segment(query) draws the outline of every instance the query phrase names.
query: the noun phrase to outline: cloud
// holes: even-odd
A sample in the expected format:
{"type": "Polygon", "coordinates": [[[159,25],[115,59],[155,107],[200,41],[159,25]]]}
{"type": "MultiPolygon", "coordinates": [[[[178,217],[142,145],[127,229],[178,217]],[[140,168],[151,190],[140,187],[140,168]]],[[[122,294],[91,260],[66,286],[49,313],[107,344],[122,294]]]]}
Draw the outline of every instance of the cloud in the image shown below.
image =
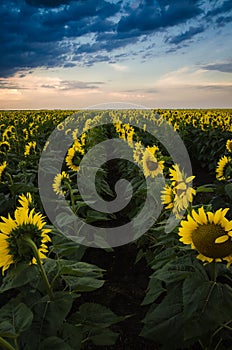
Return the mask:
{"type": "Polygon", "coordinates": [[[39,7],[57,7],[63,4],[67,4],[70,3],[71,0],[26,0],[26,3],[32,6],[39,7]]]}
{"type": "Polygon", "coordinates": [[[232,62],[222,62],[220,63],[214,63],[202,66],[203,69],[208,70],[218,71],[226,73],[232,73],[232,62]]]}
{"type": "Polygon", "coordinates": [[[202,13],[199,1],[187,0],[165,1],[160,1],[156,3],[156,7],[154,1],[147,1],[142,2],[137,8],[133,9],[130,14],[122,17],[118,24],[118,32],[131,32],[148,33],[155,30],[163,28],[171,27],[187,21],[187,20],[195,17],[202,13]]]}
{"type": "Polygon", "coordinates": [[[166,45],[175,44],[179,48],[181,44],[185,45],[194,37],[205,30],[207,21],[215,17],[220,27],[223,22],[221,16],[229,22],[230,18],[226,13],[232,8],[231,1],[227,0],[213,9],[210,0],[204,0],[209,4],[208,11],[203,10],[203,0],[145,0],[132,2],[124,0],[12,0],[0,3],[1,33],[0,77],[9,77],[19,72],[24,75],[27,70],[34,70],[39,67],[50,68],[70,68],[76,66],[90,66],[98,62],[118,63],[117,58],[122,59],[136,54],[141,55],[141,42],[145,43],[149,38],[154,41],[154,35],[161,33],[166,33],[167,40],[162,43],[166,45]],[[134,46],[134,50],[130,49],[134,46]]]}
{"type": "Polygon", "coordinates": [[[178,35],[172,37],[167,40],[170,44],[174,44],[176,45],[182,43],[184,41],[192,39],[192,38],[198,34],[203,32],[205,28],[202,25],[198,27],[191,27],[186,31],[178,35]]]}

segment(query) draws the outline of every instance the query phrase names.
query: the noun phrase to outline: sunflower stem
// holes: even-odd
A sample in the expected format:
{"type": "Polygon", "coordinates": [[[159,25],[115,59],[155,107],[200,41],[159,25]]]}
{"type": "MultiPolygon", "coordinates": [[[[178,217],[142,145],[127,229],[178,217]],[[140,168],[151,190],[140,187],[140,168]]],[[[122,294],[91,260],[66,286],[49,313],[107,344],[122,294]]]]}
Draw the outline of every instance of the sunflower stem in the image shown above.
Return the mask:
{"type": "Polygon", "coordinates": [[[51,286],[48,280],[46,273],[44,269],[39,255],[38,250],[36,245],[31,238],[27,237],[24,238],[24,239],[27,244],[32,248],[34,255],[35,258],[40,269],[41,275],[45,285],[48,295],[50,300],[54,300],[54,297],[53,292],[51,288],[51,286]]]}
{"type": "Polygon", "coordinates": [[[4,349],[11,350],[15,350],[15,348],[7,341],[1,337],[0,338],[0,344],[4,349]]]}
{"type": "Polygon", "coordinates": [[[211,280],[215,282],[216,282],[217,276],[217,264],[214,260],[211,264],[211,269],[212,275],[211,280]]]}
{"type": "Polygon", "coordinates": [[[75,210],[75,200],[73,195],[73,191],[71,186],[68,182],[67,180],[65,183],[68,188],[70,194],[71,204],[71,206],[74,213],[75,210]]]}

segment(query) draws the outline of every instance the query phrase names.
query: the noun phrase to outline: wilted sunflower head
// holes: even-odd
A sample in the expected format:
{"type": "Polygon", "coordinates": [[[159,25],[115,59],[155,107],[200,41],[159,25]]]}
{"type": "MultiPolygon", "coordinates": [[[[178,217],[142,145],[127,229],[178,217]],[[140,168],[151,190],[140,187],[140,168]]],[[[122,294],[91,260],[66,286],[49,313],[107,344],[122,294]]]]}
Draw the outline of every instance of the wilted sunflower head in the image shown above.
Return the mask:
{"type": "Polygon", "coordinates": [[[25,241],[25,238],[30,238],[35,244],[38,250],[39,255],[41,259],[45,259],[48,249],[46,244],[51,240],[48,233],[52,230],[45,228],[46,223],[41,213],[35,213],[33,208],[31,211],[22,207],[16,209],[14,214],[15,218],[11,218],[10,214],[7,218],[1,216],[0,229],[0,266],[2,269],[2,273],[9,268],[11,264],[16,264],[20,262],[32,263],[36,263],[32,250],[25,241]]]}
{"type": "Polygon", "coordinates": [[[232,221],[227,220],[225,216],[229,209],[220,209],[215,212],[205,212],[202,206],[198,211],[192,210],[192,214],[187,216],[187,220],[183,220],[181,223],[181,228],[179,229],[180,241],[186,244],[190,244],[192,249],[196,249],[199,253],[197,258],[205,262],[210,262],[215,261],[220,262],[223,260],[227,261],[227,267],[232,263],[232,221]]]}

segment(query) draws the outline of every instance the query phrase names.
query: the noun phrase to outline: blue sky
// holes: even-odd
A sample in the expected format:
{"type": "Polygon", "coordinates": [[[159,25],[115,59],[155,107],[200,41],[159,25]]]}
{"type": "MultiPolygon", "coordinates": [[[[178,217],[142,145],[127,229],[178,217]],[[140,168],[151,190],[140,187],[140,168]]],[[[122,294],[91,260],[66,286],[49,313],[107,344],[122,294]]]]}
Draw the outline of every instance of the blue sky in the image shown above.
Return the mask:
{"type": "Polygon", "coordinates": [[[232,108],[232,0],[202,0],[198,1],[188,0],[146,0],[140,1],[119,0],[3,0],[0,4],[1,27],[0,84],[0,109],[28,109],[47,108],[76,109],[103,103],[120,102],[133,103],[154,108],[232,108]]]}

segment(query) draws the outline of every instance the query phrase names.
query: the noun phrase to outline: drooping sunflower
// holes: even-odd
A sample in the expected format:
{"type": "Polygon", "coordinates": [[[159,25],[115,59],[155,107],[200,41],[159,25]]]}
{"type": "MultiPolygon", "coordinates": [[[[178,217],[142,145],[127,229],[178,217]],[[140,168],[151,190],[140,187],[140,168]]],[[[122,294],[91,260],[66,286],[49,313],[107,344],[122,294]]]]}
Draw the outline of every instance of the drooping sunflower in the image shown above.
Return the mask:
{"type": "Polygon", "coordinates": [[[226,148],[231,154],[232,152],[232,139],[228,140],[227,140],[226,144],[226,148]]]}
{"type": "Polygon", "coordinates": [[[5,161],[4,160],[3,164],[0,165],[0,180],[1,182],[2,175],[7,166],[7,162],[5,161]]]}
{"type": "Polygon", "coordinates": [[[25,149],[24,154],[25,156],[29,156],[33,150],[34,151],[35,151],[36,145],[36,141],[30,141],[26,146],[25,144],[25,149]]]}
{"type": "Polygon", "coordinates": [[[2,275],[12,264],[16,264],[20,262],[32,263],[36,263],[36,260],[31,249],[26,242],[27,238],[32,240],[35,244],[38,250],[39,257],[44,260],[48,251],[47,243],[51,240],[48,234],[51,230],[45,227],[46,223],[42,214],[34,212],[34,209],[30,210],[22,207],[16,209],[13,218],[8,214],[8,218],[1,217],[0,228],[0,266],[2,269],[2,275]]]}
{"type": "Polygon", "coordinates": [[[57,195],[65,196],[66,192],[65,185],[68,181],[70,183],[71,181],[69,175],[64,171],[62,171],[61,175],[60,173],[55,176],[54,179],[52,186],[54,191],[57,195]]]}
{"type": "Polygon", "coordinates": [[[156,146],[150,147],[148,146],[144,152],[142,161],[144,174],[146,178],[147,177],[150,176],[154,178],[155,177],[158,175],[163,173],[164,165],[164,161],[160,160],[159,161],[155,155],[156,151],[158,151],[158,147],[156,146]]]}
{"type": "Polygon", "coordinates": [[[4,141],[0,142],[0,154],[5,154],[3,155],[7,154],[7,153],[10,149],[10,143],[7,141],[4,141]]]}
{"type": "Polygon", "coordinates": [[[227,180],[231,178],[232,170],[232,158],[230,157],[224,156],[222,157],[221,157],[217,164],[216,171],[216,178],[220,181],[227,180]]]}
{"type": "Polygon", "coordinates": [[[229,221],[225,216],[229,209],[229,208],[217,210],[215,213],[211,212],[205,212],[202,206],[198,211],[192,210],[191,217],[189,214],[186,220],[181,221],[181,227],[178,234],[181,236],[180,241],[191,246],[191,248],[197,250],[198,252],[197,258],[204,262],[211,262],[215,261],[217,262],[226,261],[228,267],[232,262],[232,221],[229,221]]]}

